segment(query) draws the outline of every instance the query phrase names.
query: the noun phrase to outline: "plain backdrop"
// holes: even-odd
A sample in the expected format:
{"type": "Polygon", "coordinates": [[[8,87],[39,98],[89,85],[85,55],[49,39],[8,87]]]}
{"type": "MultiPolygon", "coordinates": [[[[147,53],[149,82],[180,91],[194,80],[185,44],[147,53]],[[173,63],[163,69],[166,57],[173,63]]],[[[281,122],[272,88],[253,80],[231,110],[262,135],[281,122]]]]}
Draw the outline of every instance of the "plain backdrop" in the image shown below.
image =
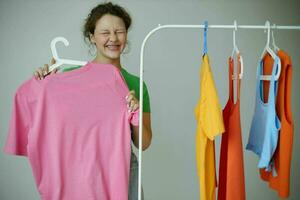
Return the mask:
{"type": "MultiPolygon", "coordinates": [[[[149,40],[145,48],[144,76],[150,95],[152,114],[153,140],[151,146],[143,155],[143,175],[142,180],[146,200],[160,200],[164,199],[181,200],[194,200],[199,198],[198,179],[196,172],[195,151],[195,135],[196,125],[194,115],[194,108],[200,94],[198,73],[200,68],[203,40],[203,29],[164,29],[154,34],[149,40]]],[[[12,105],[12,98],[18,86],[31,77],[35,69],[51,60],[50,41],[57,36],[63,36],[69,40],[70,46],[58,45],[58,53],[61,57],[79,60],[90,60],[94,57],[88,54],[90,48],[83,42],[82,27],[85,19],[92,8],[103,1],[67,0],[26,0],[0,0],[0,7],[0,56],[1,60],[0,75],[0,131],[1,150],[0,157],[0,200],[38,200],[39,196],[28,159],[26,157],[5,155],[2,150],[7,136],[7,131],[12,105]]],[[[126,8],[132,16],[133,22],[129,35],[130,48],[128,53],[122,56],[122,66],[132,73],[139,75],[139,57],[142,41],[149,31],[161,24],[203,24],[204,20],[208,20],[209,24],[232,25],[234,20],[243,25],[264,25],[266,20],[279,25],[300,25],[300,5],[299,1],[243,0],[210,0],[120,0],[115,2],[126,8]]],[[[237,43],[244,59],[244,76],[241,89],[241,115],[247,200],[267,200],[279,199],[275,191],[271,190],[259,177],[257,166],[258,158],[252,153],[245,150],[254,109],[256,67],[268,37],[263,30],[253,30],[237,29],[237,43]]],[[[299,155],[300,149],[300,112],[299,108],[300,62],[299,56],[300,46],[300,30],[276,30],[274,34],[277,45],[291,56],[293,65],[292,100],[292,107],[295,126],[291,175],[291,200],[300,199],[300,159],[299,155]]],[[[232,29],[208,29],[208,49],[213,73],[221,104],[224,108],[228,97],[228,59],[232,50],[232,29]]],[[[220,138],[216,138],[216,158],[218,167],[220,144],[220,138]]]]}

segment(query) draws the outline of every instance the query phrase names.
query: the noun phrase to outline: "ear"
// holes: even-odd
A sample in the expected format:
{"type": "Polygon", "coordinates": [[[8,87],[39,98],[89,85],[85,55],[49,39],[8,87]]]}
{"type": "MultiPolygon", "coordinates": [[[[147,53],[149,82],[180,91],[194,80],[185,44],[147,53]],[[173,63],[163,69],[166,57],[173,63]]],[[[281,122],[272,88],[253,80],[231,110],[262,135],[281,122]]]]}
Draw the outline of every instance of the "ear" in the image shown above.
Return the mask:
{"type": "Polygon", "coordinates": [[[90,35],[90,41],[93,43],[95,43],[95,39],[94,35],[90,33],[89,37],[90,35]]]}

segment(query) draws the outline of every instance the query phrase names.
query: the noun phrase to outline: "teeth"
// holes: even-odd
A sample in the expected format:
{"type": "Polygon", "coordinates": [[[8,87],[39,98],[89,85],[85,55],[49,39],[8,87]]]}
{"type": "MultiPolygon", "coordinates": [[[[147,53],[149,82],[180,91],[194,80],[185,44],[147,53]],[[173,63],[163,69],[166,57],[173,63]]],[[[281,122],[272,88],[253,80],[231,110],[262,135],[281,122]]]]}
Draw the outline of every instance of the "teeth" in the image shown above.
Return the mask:
{"type": "Polygon", "coordinates": [[[108,45],[106,46],[110,49],[118,49],[119,45],[108,45]]]}

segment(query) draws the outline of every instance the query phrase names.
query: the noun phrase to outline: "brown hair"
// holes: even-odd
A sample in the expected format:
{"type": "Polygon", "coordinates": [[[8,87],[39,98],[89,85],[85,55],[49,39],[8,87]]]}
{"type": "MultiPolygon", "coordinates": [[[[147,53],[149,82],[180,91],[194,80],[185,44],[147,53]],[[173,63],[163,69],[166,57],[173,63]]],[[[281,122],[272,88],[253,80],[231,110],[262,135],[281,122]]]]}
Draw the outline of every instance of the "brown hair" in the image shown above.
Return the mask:
{"type": "Polygon", "coordinates": [[[116,4],[114,4],[110,2],[106,3],[103,3],[98,5],[92,9],[88,16],[85,20],[84,28],[83,29],[83,33],[85,40],[91,42],[90,39],[90,34],[94,34],[96,23],[100,18],[106,14],[110,14],[119,17],[123,20],[125,25],[125,26],[127,32],[131,25],[131,18],[127,11],[122,7],[116,4]]]}

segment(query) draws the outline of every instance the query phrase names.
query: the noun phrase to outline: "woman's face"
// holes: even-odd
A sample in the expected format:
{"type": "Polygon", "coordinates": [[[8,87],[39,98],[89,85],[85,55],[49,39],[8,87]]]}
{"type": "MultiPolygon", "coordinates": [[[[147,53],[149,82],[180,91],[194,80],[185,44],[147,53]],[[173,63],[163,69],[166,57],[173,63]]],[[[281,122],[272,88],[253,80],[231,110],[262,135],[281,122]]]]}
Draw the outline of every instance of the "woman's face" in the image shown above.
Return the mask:
{"type": "Polygon", "coordinates": [[[95,32],[94,30],[94,35],[91,34],[91,41],[96,44],[97,49],[98,53],[99,54],[107,59],[113,60],[118,59],[119,59],[121,54],[125,47],[127,39],[127,33],[124,22],[122,19],[116,16],[108,14],[107,14],[103,16],[96,22],[95,32]]]}

